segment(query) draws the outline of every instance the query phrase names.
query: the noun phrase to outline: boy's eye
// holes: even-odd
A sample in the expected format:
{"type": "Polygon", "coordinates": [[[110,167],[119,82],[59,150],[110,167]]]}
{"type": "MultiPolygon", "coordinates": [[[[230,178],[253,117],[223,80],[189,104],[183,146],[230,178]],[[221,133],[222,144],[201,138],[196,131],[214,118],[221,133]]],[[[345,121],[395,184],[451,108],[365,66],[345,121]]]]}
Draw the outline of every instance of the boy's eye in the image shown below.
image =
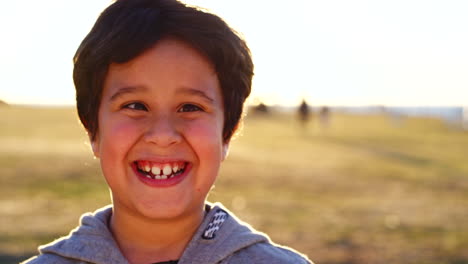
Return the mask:
{"type": "Polygon", "coordinates": [[[177,111],[180,112],[189,112],[202,111],[204,110],[200,107],[196,105],[192,104],[185,104],[177,111]]]}
{"type": "Polygon", "coordinates": [[[136,102],[132,102],[134,103],[130,103],[123,106],[123,108],[125,108],[135,110],[139,110],[146,111],[147,109],[147,107],[142,103],[136,102]]]}

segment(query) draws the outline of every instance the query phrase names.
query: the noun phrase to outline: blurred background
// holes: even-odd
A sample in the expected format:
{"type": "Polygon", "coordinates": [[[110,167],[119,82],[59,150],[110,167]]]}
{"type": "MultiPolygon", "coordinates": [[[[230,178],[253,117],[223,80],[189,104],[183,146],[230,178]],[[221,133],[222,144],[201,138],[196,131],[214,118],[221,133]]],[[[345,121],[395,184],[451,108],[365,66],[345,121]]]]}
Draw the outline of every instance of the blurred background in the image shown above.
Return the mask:
{"type": "MultiPolygon", "coordinates": [[[[337,1],[294,0],[286,1],[208,0],[186,0],[190,4],[202,6],[221,16],[245,37],[251,49],[256,67],[252,95],[242,131],[231,144],[231,151],[209,200],[222,202],[242,219],[270,235],[276,241],[306,253],[315,263],[438,263],[457,264],[468,263],[468,141],[468,2],[460,0],[436,1],[409,0],[403,1],[337,1]]],[[[100,12],[109,4],[108,0],[69,1],[49,0],[39,1],[25,0],[2,3],[0,19],[0,253],[0,263],[16,263],[35,254],[37,246],[63,235],[76,226],[80,215],[110,203],[109,194],[74,108],[74,89],[72,79],[72,58],[78,45],[91,28],[100,12]]]]}

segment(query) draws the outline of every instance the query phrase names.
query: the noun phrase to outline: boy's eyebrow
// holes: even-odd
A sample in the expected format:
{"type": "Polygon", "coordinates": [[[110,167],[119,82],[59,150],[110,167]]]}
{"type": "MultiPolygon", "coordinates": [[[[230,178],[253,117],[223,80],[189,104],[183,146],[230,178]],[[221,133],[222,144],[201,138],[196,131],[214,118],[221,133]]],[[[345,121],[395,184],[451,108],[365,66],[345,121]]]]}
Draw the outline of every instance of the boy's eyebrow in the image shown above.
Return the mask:
{"type": "Polygon", "coordinates": [[[215,102],[213,101],[215,100],[206,93],[205,92],[198,89],[184,87],[180,89],[177,92],[183,94],[194,95],[202,98],[206,100],[211,103],[215,102]]]}
{"type": "Polygon", "coordinates": [[[126,94],[131,93],[146,91],[148,89],[144,86],[128,86],[120,88],[110,97],[110,101],[113,101],[126,94]]]}
{"type": "MultiPolygon", "coordinates": [[[[110,101],[113,101],[124,95],[129,93],[142,92],[143,92],[149,89],[148,88],[144,86],[128,86],[120,88],[110,97],[110,101]]],[[[205,100],[213,104],[214,100],[214,99],[208,95],[208,94],[201,90],[192,88],[184,87],[177,91],[177,93],[182,94],[192,95],[203,98],[205,100]]]]}

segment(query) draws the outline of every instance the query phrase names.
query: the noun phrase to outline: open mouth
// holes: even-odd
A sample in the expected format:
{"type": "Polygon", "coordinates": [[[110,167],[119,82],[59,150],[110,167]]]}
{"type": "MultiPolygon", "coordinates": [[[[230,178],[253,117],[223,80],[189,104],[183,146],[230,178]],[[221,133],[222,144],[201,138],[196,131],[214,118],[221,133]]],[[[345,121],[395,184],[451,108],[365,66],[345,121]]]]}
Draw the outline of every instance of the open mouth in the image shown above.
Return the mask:
{"type": "Polygon", "coordinates": [[[149,179],[158,180],[163,180],[170,179],[177,176],[183,174],[187,166],[187,162],[180,162],[160,163],[156,163],[148,161],[135,161],[134,164],[137,171],[149,179]]]}

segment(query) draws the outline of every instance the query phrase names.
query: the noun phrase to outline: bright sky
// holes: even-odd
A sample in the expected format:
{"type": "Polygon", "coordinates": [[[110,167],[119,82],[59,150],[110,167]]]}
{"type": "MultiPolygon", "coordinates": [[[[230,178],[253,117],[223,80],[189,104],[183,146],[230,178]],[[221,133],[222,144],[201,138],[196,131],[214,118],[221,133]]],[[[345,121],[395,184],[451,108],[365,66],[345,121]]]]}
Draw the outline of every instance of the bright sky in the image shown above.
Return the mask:
{"type": "MultiPolygon", "coordinates": [[[[313,105],[337,105],[468,105],[468,1],[464,0],[325,0],[254,1],[250,0],[186,0],[185,2],[211,9],[244,35],[252,51],[256,67],[252,99],[261,99],[267,103],[296,104],[305,96],[313,105]]],[[[88,0],[74,1],[52,0],[25,0],[21,1],[5,1],[0,11],[0,99],[12,103],[41,104],[74,104],[74,89],[72,79],[72,57],[77,47],[94,23],[99,13],[109,4],[109,0],[88,0]]]]}

